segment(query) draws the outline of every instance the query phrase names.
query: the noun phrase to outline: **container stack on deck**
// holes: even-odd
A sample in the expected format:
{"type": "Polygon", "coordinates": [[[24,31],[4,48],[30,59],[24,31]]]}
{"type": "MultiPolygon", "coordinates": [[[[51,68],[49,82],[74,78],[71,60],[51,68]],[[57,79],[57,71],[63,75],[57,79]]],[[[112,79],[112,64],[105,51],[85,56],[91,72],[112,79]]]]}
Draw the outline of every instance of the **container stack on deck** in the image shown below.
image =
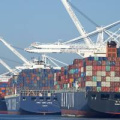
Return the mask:
{"type": "Polygon", "coordinates": [[[112,92],[119,92],[120,90],[120,67],[119,69],[120,62],[120,58],[102,57],[87,57],[89,58],[81,59],[75,59],[73,63],[73,65],[69,65],[68,67],[63,67],[61,68],[61,72],[57,73],[56,84],[56,89],[60,89],[81,88],[86,88],[86,91],[95,91],[112,92]]]}
{"type": "Polygon", "coordinates": [[[10,79],[8,83],[9,83],[7,89],[6,87],[7,91],[7,95],[10,95],[15,93],[15,89],[17,90],[16,92],[19,93],[21,89],[22,91],[23,89],[26,90],[49,90],[54,89],[54,81],[56,81],[56,73],[60,71],[59,70],[51,69],[26,69],[28,70],[24,70],[18,75],[20,76],[14,76],[14,77],[10,79]]]}
{"type": "Polygon", "coordinates": [[[84,88],[85,86],[85,81],[84,76],[85,78],[84,67],[84,60],[79,59],[75,59],[73,62],[73,64],[65,67],[62,67],[60,72],[58,73],[57,74],[55,88],[58,89],[67,89],[76,88],[74,89],[80,88],[84,88]]]}
{"type": "Polygon", "coordinates": [[[6,94],[6,88],[8,84],[7,82],[0,82],[0,98],[5,96],[6,94]]]}
{"type": "MultiPolygon", "coordinates": [[[[8,94],[12,94],[15,93],[15,88],[17,88],[17,92],[19,93],[19,90],[24,89],[29,90],[47,90],[54,89],[58,90],[63,89],[73,89],[73,88],[77,89],[82,88],[86,88],[86,91],[94,91],[113,92],[119,92],[120,90],[120,67],[119,69],[120,62],[120,58],[102,57],[87,57],[89,58],[81,59],[76,59],[74,60],[72,65],[66,66],[61,68],[61,70],[47,69],[36,69],[24,70],[18,75],[20,76],[14,76],[8,83],[8,88],[5,88],[6,86],[3,88],[6,89],[8,94]]],[[[2,87],[1,89],[3,91],[4,91],[2,87]]]]}
{"type": "Polygon", "coordinates": [[[120,71],[119,66],[120,62],[120,58],[101,58],[97,57],[99,58],[94,58],[89,61],[90,63],[91,61],[91,65],[86,65],[86,90],[89,91],[95,91],[112,92],[119,92],[120,90],[120,71]]]}

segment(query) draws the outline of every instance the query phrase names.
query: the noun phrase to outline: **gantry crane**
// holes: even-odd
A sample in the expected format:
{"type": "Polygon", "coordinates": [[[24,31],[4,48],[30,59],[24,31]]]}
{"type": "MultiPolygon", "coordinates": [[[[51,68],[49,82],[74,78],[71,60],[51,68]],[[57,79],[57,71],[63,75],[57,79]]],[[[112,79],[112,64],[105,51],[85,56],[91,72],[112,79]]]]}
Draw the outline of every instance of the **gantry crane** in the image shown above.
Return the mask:
{"type": "Polygon", "coordinates": [[[23,69],[30,68],[28,69],[39,68],[43,68],[47,67],[47,68],[52,66],[47,64],[47,60],[49,60],[53,63],[54,63],[55,66],[52,67],[56,68],[61,69],[59,68],[61,67],[54,62],[55,61],[61,63],[64,65],[66,65],[66,64],[60,61],[48,56],[44,55],[42,55],[42,60],[45,60],[43,62],[45,63],[43,64],[37,64],[39,63],[35,61],[37,60],[29,61],[24,57],[17,51],[9,44],[4,40],[5,39],[0,38],[0,41],[4,43],[10,50],[22,60],[25,64],[22,66],[18,66],[14,68],[21,70],[19,69],[23,69]]]}
{"type": "Polygon", "coordinates": [[[0,38],[0,41],[8,48],[17,56],[24,62],[26,66],[30,66],[28,67],[32,66],[32,63],[31,63],[24,57],[17,51],[9,44],[2,38],[0,38]]]}
{"type": "Polygon", "coordinates": [[[14,73],[12,69],[1,59],[0,60],[0,64],[1,64],[7,69],[8,69],[9,72],[14,73]]]}
{"type": "Polygon", "coordinates": [[[105,44],[106,40],[104,40],[104,36],[105,32],[109,36],[107,40],[110,40],[111,38],[111,36],[106,30],[111,28],[119,24],[120,24],[120,21],[113,23],[104,27],[97,27],[97,29],[96,30],[89,33],[88,32],[87,34],[82,25],[79,21],[77,17],[71,7],[68,0],[61,0],[68,13],[73,21],[78,31],[81,35],[81,36],[65,42],[58,42],[49,44],[45,44],[37,43],[38,42],[31,44],[31,46],[30,47],[25,49],[25,51],[33,53],[76,53],[83,57],[87,57],[91,55],[91,56],[96,55],[97,52],[99,55],[100,56],[105,56],[106,54],[106,49],[105,44]],[[95,44],[94,42],[90,39],[90,37],[95,35],[98,34],[98,37],[95,44]],[[79,40],[79,43],[75,43],[78,42],[79,40]],[[83,42],[84,39],[84,44],[83,42]]]}
{"type": "Polygon", "coordinates": [[[0,75],[0,82],[8,82],[8,81],[12,76],[13,75],[18,75],[18,73],[15,69],[11,69],[1,58],[0,60],[0,64],[1,64],[7,69],[8,69],[9,72],[5,73],[0,75]]]}
{"type": "MultiPolygon", "coordinates": [[[[111,36],[110,30],[108,33],[107,29],[111,29],[110,28],[115,26],[119,24],[120,24],[120,21],[118,21],[116,22],[111,24],[104,27],[98,28],[94,31],[86,34],[86,36],[80,36],[79,39],[77,38],[64,42],[59,42],[48,44],[42,44],[37,42],[32,44],[31,45],[30,47],[25,49],[25,51],[33,53],[76,53],[82,56],[82,54],[84,54],[83,57],[88,57],[90,55],[94,55],[96,53],[101,53],[101,55],[105,56],[106,52],[106,46],[105,48],[106,44],[105,43],[109,40],[113,38],[112,34],[111,36]],[[86,44],[82,43],[76,43],[74,42],[81,41],[83,38],[93,36],[96,34],[98,34],[99,35],[97,40],[96,43],[92,44],[90,48],[88,48],[88,46],[86,44]],[[110,36],[105,40],[102,39],[104,39],[103,36],[103,32],[104,32],[108,35],[110,36]]],[[[117,36],[116,39],[116,41],[118,41],[117,38],[119,38],[120,36],[117,36]]],[[[115,34],[114,32],[113,34],[115,34]]],[[[120,44],[120,41],[119,42],[120,44]]],[[[100,54],[99,55],[100,57],[100,54]]]]}
{"type": "MultiPolygon", "coordinates": [[[[87,35],[86,34],[86,31],[85,31],[83,26],[82,25],[73,11],[68,1],[69,0],[61,0],[65,8],[73,21],[79,33],[83,36],[87,35]]],[[[92,43],[92,41],[87,37],[85,37],[84,40],[87,46],[90,47],[91,47],[92,43]]]]}

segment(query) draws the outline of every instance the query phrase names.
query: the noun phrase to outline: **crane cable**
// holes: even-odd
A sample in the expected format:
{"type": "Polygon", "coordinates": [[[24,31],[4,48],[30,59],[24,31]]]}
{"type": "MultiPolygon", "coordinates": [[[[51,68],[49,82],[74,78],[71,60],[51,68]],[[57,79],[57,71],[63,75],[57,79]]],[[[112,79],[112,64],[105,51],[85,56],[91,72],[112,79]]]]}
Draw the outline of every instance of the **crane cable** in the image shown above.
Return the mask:
{"type": "Polygon", "coordinates": [[[73,8],[85,18],[95,26],[97,27],[101,27],[99,25],[90,18],[80,10],[74,5],[69,1],[69,3],[72,7],[73,8]]]}

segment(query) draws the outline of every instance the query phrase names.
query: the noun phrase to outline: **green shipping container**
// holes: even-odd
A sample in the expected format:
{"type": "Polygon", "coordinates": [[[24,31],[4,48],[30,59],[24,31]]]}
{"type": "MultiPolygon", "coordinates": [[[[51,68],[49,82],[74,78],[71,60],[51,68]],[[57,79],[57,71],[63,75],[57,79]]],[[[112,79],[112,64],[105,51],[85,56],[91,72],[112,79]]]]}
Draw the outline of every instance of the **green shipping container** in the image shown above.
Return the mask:
{"type": "Polygon", "coordinates": [[[98,61],[98,57],[94,57],[94,60],[98,61]]]}
{"type": "Polygon", "coordinates": [[[106,66],[106,71],[110,71],[110,66],[106,66]]]}
{"type": "Polygon", "coordinates": [[[57,85],[57,89],[59,90],[60,89],[60,85],[57,85]]]}
{"type": "Polygon", "coordinates": [[[80,76],[78,79],[79,83],[81,80],[80,76]]]}
{"type": "Polygon", "coordinates": [[[96,82],[97,81],[97,77],[95,76],[93,76],[93,81],[96,82]]]}
{"type": "Polygon", "coordinates": [[[98,92],[101,91],[101,87],[97,87],[97,90],[98,92]]]}
{"type": "Polygon", "coordinates": [[[67,84],[64,84],[64,89],[67,89],[67,84]]]}

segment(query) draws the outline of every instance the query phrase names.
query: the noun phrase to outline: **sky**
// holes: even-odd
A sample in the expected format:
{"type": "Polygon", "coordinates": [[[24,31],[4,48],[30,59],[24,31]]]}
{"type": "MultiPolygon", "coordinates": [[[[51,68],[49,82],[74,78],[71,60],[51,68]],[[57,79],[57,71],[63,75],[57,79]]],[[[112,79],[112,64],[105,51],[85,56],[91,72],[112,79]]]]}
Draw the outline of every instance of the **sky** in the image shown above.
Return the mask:
{"type": "MultiPolygon", "coordinates": [[[[60,0],[0,0],[0,36],[4,38],[8,43],[14,46],[16,46],[23,49],[29,47],[31,43],[35,42],[48,43],[52,43],[60,40],[62,41],[66,41],[76,37],[80,36],[75,26],[69,16],[60,0]]],[[[84,13],[90,18],[98,24],[98,25],[103,26],[110,24],[116,21],[120,20],[120,9],[119,4],[120,6],[120,0],[70,0],[72,4],[82,11],[84,13]]],[[[18,65],[23,63],[20,59],[9,50],[4,44],[0,42],[0,58],[1,58],[12,68],[13,68],[18,65]]],[[[65,62],[69,64],[71,64],[74,58],[79,58],[79,56],[78,55],[64,54],[50,54],[48,55],[65,62]]],[[[78,18],[84,27],[84,29],[88,32],[92,31],[96,29],[97,28],[93,25],[87,20],[85,18],[75,11],[76,14],[78,18]]],[[[34,54],[28,53],[20,49],[17,49],[21,54],[29,60],[33,57],[38,57],[41,55],[39,54],[34,54]]],[[[0,73],[3,73],[8,71],[9,70],[5,69],[1,64],[0,67],[0,73]]]]}

